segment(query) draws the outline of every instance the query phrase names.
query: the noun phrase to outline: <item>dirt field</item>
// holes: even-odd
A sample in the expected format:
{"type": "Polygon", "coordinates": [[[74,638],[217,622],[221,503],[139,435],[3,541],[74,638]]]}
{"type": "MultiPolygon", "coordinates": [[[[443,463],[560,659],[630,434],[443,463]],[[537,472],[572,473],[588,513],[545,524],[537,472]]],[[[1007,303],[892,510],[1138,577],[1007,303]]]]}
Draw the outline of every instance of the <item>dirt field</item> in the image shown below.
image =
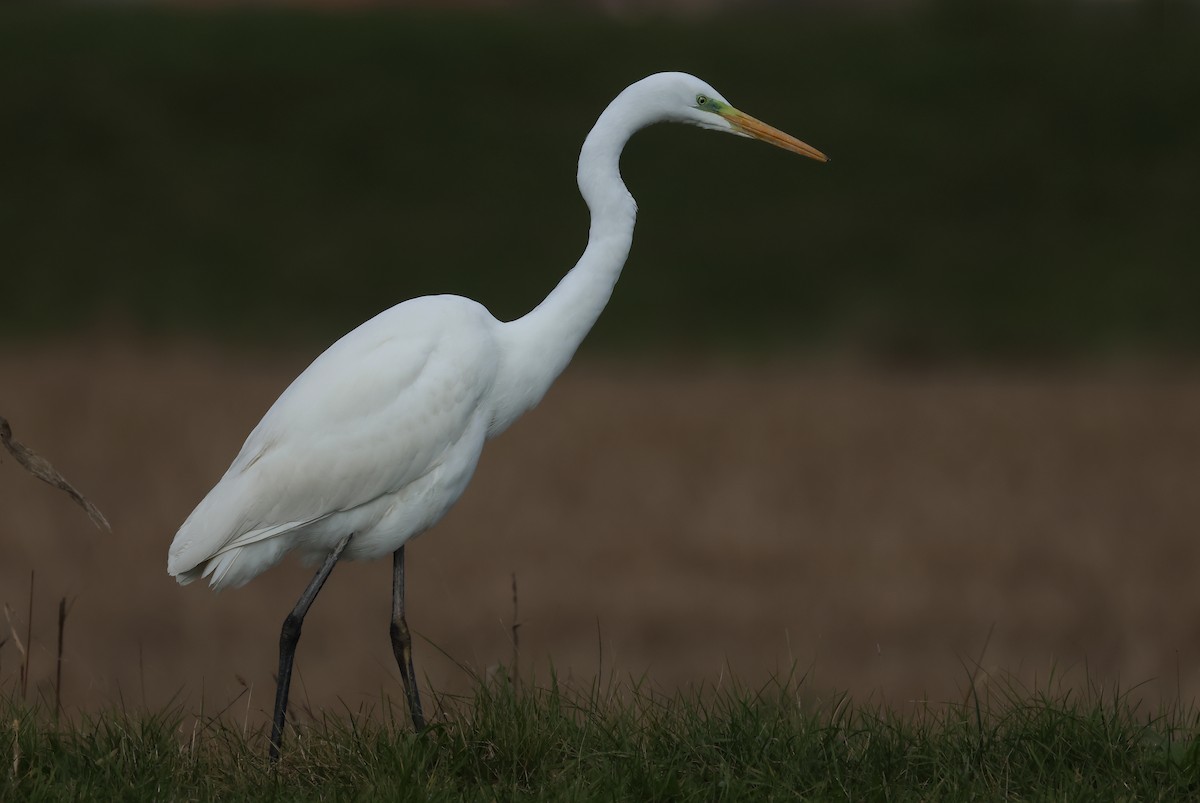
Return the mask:
{"type": "MultiPolygon", "coordinates": [[[[1200,537],[1200,376],[1129,370],[1040,376],[993,373],[905,374],[787,363],[739,367],[699,363],[676,366],[587,361],[572,367],[540,407],[487,449],[472,487],[442,525],[409,547],[411,624],[418,633],[417,668],[437,690],[462,690],[465,675],[447,656],[482,672],[511,659],[512,575],[518,576],[522,670],[588,679],[599,671],[642,674],[658,689],[719,681],[731,671],[750,684],[797,664],[818,692],[834,689],[899,705],[913,699],[962,699],[968,657],[978,655],[994,626],[983,664],[1044,682],[1049,672],[1131,686],[1153,701],[1200,694],[1200,537]]],[[[83,707],[120,700],[161,704],[178,691],[188,705],[220,706],[251,684],[250,714],[270,707],[278,626],[311,572],[290,562],[239,590],[214,595],[202,586],[180,588],[165,574],[165,551],[177,526],[223,471],[253,424],[310,355],[235,352],[185,345],[149,347],[101,337],[96,342],[5,346],[0,355],[0,408],[20,440],[43,453],[108,514],[116,532],[102,536],[64,496],[27,477],[9,458],[0,467],[0,592],[23,636],[30,572],[36,570],[32,672],[41,684],[53,676],[54,607],[64,594],[73,601],[66,634],[65,703],[83,707]]],[[[317,706],[371,704],[400,692],[387,638],[390,566],[381,562],[339,566],[308,619],[299,653],[296,698],[317,706]]],[[[13,682],[19,658],[12,639],[0,647],[0,682],[13,682]]]]}

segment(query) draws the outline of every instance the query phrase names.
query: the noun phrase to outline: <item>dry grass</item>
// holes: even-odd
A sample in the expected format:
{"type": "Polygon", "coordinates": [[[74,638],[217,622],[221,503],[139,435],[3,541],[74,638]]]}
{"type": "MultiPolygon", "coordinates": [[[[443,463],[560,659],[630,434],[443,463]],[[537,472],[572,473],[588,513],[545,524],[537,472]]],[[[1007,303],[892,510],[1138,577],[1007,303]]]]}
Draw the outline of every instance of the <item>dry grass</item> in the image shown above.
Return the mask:
{"type": "MultiPolygon", "coordinates": [[[[901,374],[780,363],[743,368],[714,364],[628,366],[591,361],[572,367],[541,407],[488,448],[473,486],[444,523],[410,549],[410,622],[418,634],[417,667],[440,690],[463,688],[468,679],[421,637],[481,671],[511,658],[511,574],[519,578],[522,660],[544,675],[547,658],[564,674],[587,679],[599,669],[643,673],[660,689],[718,680],[730,669],[750,684],[795,662],[813,672],[813,685],[904,705],[917,698],[962,700],[967,664],[995,628],[982,663],[1032,680],[1052,670],[1131,685],[1153,699],[1200,694],[1200,594],[1196,594],[1200,511],[1200,377],[1141,373],[1025,376],[995,373],[901,374]]],[[[124,701],[159,706],[179,690],[185,703],[220,707],[250,686],[238,704],[253,719],[269,706],[278,626],[310,572],[290,563],[240,590],[214,595],[199,587],[179,588],[165,573],[165,552],[174,530],[232,458],[243,437],[307,357],[177,344],[156,347],[103,338],[5,349],[0,355],[0,411],[111,518],[114,533],[99,534],[77,508],[9,463],[0,467],[0,598],[23,618],[31,568],[37,571],[31,667],[35,684],[52,687],[57,599],[73,599],[66,643],[63,692],[68,708],[124,701]]],[[[308,620],[299,653],[295,697],[314,706],[371,704],[400,690],[387,639],[390,564],[340,565],[308,620]]],[[[0,647],[0,673],[11,676],[18,661],[11,642],[0,647]]]]}

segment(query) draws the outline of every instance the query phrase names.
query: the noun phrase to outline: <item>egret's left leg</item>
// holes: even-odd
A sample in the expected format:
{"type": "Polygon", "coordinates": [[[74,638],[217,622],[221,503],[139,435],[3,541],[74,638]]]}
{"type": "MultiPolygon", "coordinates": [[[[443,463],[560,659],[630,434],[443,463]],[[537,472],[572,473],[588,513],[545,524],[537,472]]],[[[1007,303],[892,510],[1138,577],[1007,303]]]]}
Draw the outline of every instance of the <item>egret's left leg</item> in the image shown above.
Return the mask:
{"type": "Polygon", "coordinates": [[[412,641],[405,617],[405,594],[404,545],[394,552],[393,579],[393,604],[390,634],[392,648],[400,670],[402,682],[415,730],[419,732],[423,730],[426,724],[422,711],[412,657],[412,641]]]}
{"type": "Polygon", "coordinates": [[[306,614],[353,534],[347,534],[335,547],[304,591],[293,610],[286,618],[281,630],[279,668],[277,679],[277,691],[268,758],[273,766],[279,760],[294,658],[304,618],[306,614]]]}

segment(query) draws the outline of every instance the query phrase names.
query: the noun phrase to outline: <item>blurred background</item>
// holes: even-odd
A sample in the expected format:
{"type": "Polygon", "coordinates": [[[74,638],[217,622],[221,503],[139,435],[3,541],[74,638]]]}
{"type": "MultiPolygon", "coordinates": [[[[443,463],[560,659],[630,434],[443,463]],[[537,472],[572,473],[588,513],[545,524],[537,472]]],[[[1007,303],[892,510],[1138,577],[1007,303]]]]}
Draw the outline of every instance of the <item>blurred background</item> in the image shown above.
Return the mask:
{"type": "MultiPolygon", "coordinates": [[[[588,218],[573,181],[579,146],[598,113],[623,86],[655,70],[686,70],[707,79],[736,105],[832,155],[824,166],[739,139],[661,125],[632,139],[622,169],[641,210],[633,252],[611,303],[570,369],[540,407],[487,449],[473,485],[444,523],[409,549],[411,623],[427,688],[453,692],[514,658],[514,621],[523,675],[641,675],[657,689],[804,674],[816,696],[839,690],[892,704],[961,698],[976,667],[1032,684],[1096,682],[1166,701],[1200,694],[1199,494],[1200,460],[1200,225],[1200,6],[1183,2],[1147,2],[534,3],[461,1],[453,4],[7,3],[0,11],[0,415],[110,516],[115,532],[100,535],[68,500],[4,459],[0,483],[0,683],[13,683],[27,645],[34,693],[52,683],[57,601],[67,597],[63,695],[67,706],[238,700],[253,717],[270,707],[278,627],[311,573],[291,563],[227,594],[177,586],[164,572],[168,542],[278,393],[329,341],[409,296],[446,291],[477,298],[504,320],[534,307],[580,254],[588,218]]],[[[311,613],[299,651],[296,700],[357,708],[400,696],[387,637],[390,566],[340,565],[311,613]]]]}

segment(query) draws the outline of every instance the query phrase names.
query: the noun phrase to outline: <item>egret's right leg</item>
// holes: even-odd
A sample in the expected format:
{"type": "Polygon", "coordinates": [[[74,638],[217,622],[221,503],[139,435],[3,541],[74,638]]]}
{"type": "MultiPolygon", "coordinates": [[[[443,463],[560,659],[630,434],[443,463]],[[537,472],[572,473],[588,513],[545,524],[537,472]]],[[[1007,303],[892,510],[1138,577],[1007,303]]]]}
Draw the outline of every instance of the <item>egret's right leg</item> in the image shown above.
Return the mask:
{"type": "Polygon", "coordinates": [[[418,732],[422,731],[426,725],[421,706],[412,657],[412,642],[405,616],[405,590],[404,545],[394,552],[393,583],[393,605],[390,634],[393,651],[401,673],[402,684],[407,700],[414,728],[418,732]]]}
{"type": "Polygon", "coordinates": [[[293,610],[286,618],[281,631],[279,665],[277,680],[277,691],[269,752],[270,763],[275,764],[279,759],[294,658],[305,615],[318,594],[353,534],[347,534],[337,545],[318,571],[301,596],[293,610]]]}

